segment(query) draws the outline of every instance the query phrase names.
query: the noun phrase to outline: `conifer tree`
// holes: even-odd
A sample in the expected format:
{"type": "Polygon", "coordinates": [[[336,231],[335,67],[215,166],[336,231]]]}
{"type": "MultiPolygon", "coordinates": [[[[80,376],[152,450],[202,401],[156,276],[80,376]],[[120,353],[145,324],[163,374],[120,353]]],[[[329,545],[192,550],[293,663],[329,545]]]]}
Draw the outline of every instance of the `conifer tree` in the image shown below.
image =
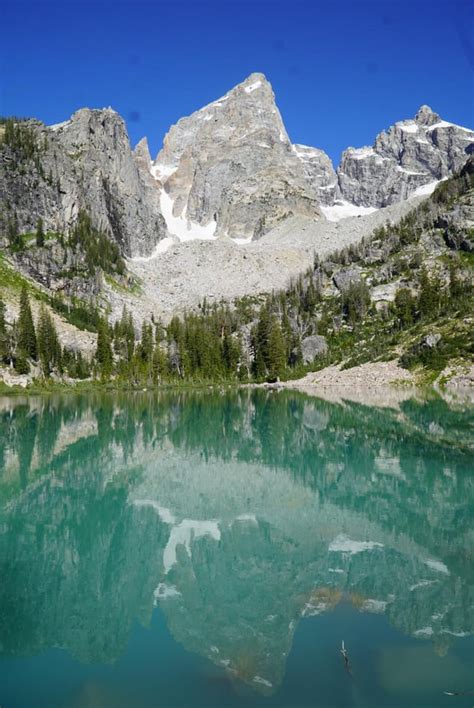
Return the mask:
{"type": "Polygon", "coordinates": [[[397,290],[394,301],[395,314],[399,322],[400,327],[403,328],[408,327],[413,324],[415,311],[415,301],[409,289],[407,288],[401,288],[397,290]]]}
{"type": "Polygon", "coordinates": [[[18,324],[18,349],[25,357],[29,357],[33,359],[37,359],[37,343],[36,334],[27,291],[26,286],[23,286],[20,297],[20,310],[18,324]]]}
{"type": "Polygon", "coordinates": [[[279,378],[284,372],[286,365],[286,347],[285,342],[280,324],[276,316],[272,316],[270,323],[270,329],[268,343],[268,373],[270,378],[279,378]]]}
{"type": "Polygon", "coordinates": [[[268,370],[269,358],[268,353],[268,348],[270,329],[270,315],[268,305],[264,304],[260,310],[259,318],[253,338],[254,360],[254,372],[257,378],[265,376],[268,370]]]}
{"type": "Polygon", "coordinates": [[[39,218],[37,222],[36,235],[36,244],[39,248],[44,246],[45,239],[43,227],[43,222],[42,218],[39,218]]]}
{"type": "Polygon", "coordinates": [[[426,269],[423,267],[420,277],[420,288],[418,300],[418,309],[421,317],[431,317],[438,310],[440,292],[434,279],[430,278],[426,269]]]}
{"type": "Polygon", "coordinates": [[[8,334],[7,332],[5,314],[6,308],[5,304],[0,297],[0,362],[6,360],[8,355],[8,334]]]}
{"type": "Polygon", "coordinates": [[[50,315],[44,306],[41,309],[38,324],[38,334],[37,338],[38,348],[38,352],[42,366],[43,372],[48,377],[54,368],[60,368],[61,364],[61,348],[55,325],[50,315]]]}
{"type": "Polygon", "coordinates": [[[111,345],[111,340],[108,322],[105,320],[101,320],[98,326],[97,346],[96,349],[95,357],[99,365],[100,372],[103,378],[107,378],[111,374],[112,370],[113,359],[111,345]]]}
{"type": "Polygon", "coordinates": [[[17,217],[14,213],[13,217],[9,218],[7,225],[7,237],[9,244],[10,251],[13,253],[21,250],[23,245],[23,241],[19,231],[19,227],[17,217]]]}

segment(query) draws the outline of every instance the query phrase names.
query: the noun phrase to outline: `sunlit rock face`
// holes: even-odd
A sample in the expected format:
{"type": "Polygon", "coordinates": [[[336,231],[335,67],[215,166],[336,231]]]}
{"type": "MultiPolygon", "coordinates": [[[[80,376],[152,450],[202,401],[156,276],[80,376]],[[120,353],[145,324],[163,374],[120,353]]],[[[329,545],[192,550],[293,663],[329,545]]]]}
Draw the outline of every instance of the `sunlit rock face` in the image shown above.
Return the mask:
{"type": "Polygon", "coordinates": [[[337,171],[340,193],[344,200],[359,206],[380,208],[395,203],[417,194],[429,193],[432,183],[444,179],[462,168],[469,156],[474,142],[474,131],[445,121],[424,104],[413,119],[400,121],[378,134],[372,147],[348,148],[343,154],[337,171]]]}
{"type": "Polygon", "coordinates": [[[474,633],[471,518],[472,476],[468,475],[472,441],[465,417],[441,403],[404,402],[400,411],[324,403],[299,394],[277,395],[258,391],[229,394],[107,396],[0,402],[0,554],[2,570],[0,630],[3,656],[25,656],[59,645],[83,662],[114,662],[124,653],[135,620],[147,626],[155,607],[159,606],[176,641],[224,669],[232,681],[243,682],[262,694],[271,694],[281,684],[295,631],[306,617],[327,616],[342,603],[349,603],[363,613],[385,614],[393,626],[444,653],[457,638],[474,633]]]}
{"type": "Polygon", "coordinates": [[[152,167],[152,172],[162,186],[161,205],[170,232],[183,240],[187,237],[211,238],[226,235],[232,238],[247,239],[259,238],[287,216],[295,213],[318,217],[317,200],[303,162],[292,147],[275,102],[271,86],[263,74],[255,73],[222,97],[173,125],[165,137],[163,147],[152,167]]]}
{"type": "Polygon", "coordinates": [[[34,133],[38,148],[37,160],[24,163],[20,172],[9,169],[12,157],[5,149],[0,156],[0,193],[3,203],[13,204],[20,231],[35,231],[38,218],[43,218],[45,230],[65,233],[76,221],[81,210],[87,211],[96,227],[103,229],[120,247],[125,255],[147,255],[166,232],[164,222],[160,212],[159,193],[148,172],[142,171],[132,152],[124,120],[120,115],[110,108],[94,110],[83,108],[72,115],[68,121],[52,126],[46,126],[36,121],[29,121],[28,126],[34,133]]]}

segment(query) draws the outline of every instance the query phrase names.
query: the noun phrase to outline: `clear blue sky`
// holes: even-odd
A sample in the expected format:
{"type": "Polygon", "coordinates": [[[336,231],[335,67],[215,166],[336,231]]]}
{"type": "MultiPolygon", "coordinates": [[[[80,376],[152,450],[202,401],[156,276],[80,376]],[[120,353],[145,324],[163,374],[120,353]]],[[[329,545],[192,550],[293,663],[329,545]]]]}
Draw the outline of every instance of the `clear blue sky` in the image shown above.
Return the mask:
{"type": "Polygon", "coordinates": [[[411,117],[421,103],[428,103],[446,119],[473,128],[474,63],[473,0],[338,0],[286,0],[196,1],[67,0],[0,0],[0,24],[2,28],[0,82],[0,113],[36,117],[47,123],[63,121],[78,108],[112,106],[125,117],[133,145],[146,134],[154,157],[170,124],[218,97],[254,71],[263,71],[272,84],[291,140],[324,148],[336,163],[345,146],[371,144],[377,132],[399,119],[411,117]]]}

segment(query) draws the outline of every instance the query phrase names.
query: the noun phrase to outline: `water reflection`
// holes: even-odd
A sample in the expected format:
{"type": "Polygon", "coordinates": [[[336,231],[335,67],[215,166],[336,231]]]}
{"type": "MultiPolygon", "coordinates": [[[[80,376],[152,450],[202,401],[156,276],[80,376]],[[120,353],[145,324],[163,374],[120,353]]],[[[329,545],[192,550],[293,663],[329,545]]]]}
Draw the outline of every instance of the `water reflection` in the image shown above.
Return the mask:
{"type": "Polygon", "coordinates": [[[272,695],[281,683],[295,633],[303,617],[322,616],[348,604],[365,614],[385,614],[394,628],[428,643],[440,655],[445,655],[455,639],[474,634],[473,426],[466,411],[450,409],[444,401],[406,401],[396,410],[322,402],[300,394],[239,391],[232,393],[149,394],[11,399],[0,400],[0,555],[2,583],[0,587],[0,632],[2,656],[31,656],[51,647],[63,647],[82,663],[112,663],[124,654],[135,620],[148,627],[156,604],[161,607],[174,638],[188,650],[205,657],[263,695],[272,695]]]}

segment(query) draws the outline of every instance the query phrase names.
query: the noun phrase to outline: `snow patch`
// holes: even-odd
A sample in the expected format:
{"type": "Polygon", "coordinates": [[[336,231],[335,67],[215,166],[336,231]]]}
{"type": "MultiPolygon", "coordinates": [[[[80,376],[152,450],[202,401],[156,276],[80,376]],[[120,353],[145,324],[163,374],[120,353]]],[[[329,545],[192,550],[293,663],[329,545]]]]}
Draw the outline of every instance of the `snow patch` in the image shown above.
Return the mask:
{"type": "Polygon", "coordinates": [[[385,612],[388,603],[385,601],[373,599],[367,599],[363,604],[361,608],[363,611],[372,613],[381,614],[385,612]]]}
{"type": "Polygon", "coordinates": [[[177,563],[176,550],[178,545],[184,545],[189,557],[191,557],[191,542],[195,539],[207,536],[218,542],[221,537],[220,530],[217,521],[204,521],[184,519],[180,524],[172,528],[167,544],[164,550],[163,559],[165,574],[177,563]]]}
{"type": "Polygon", "coordinates": [[[406,174],[411,175],[422,176],[426,176],[429,174],[425,172],[421,172],[413,171],[409,170],[400,166],[397,166],[397,170],[406,174]]]}
{"type": "Polygon", "coordinates": [[[426,129],[426,132],[430,132],[436,129],[441,128],[446,128],[453,127],[460,130],[470,133],[474,132],[472,130],[462,126],[460,126],[450,122],[442,120],[426,129]]]}
{"type": "Polygon", "coordinates": [[[358,160],[363,159],[370,156],[375,155],[375,150],[371,147],[366,147],[359,148],[348,148],[347,152],[349,153],[350,157],[358,160]]]}
{"type": "Polygon", "coordinates": [[[439,181],[434,181],[421,186],[416,189],[411,195],[411,197],[424,196],[428,196],[432,194],[436,188],[439,183],[445,180],[437,180],[439,181]]]}
{"type": "Polygon", "coordinates": [[[425,637],[431,637],[433,634],[433,628],[429,626],[422,628],[414,632],[414,636],[425,637]]]}
{"type": "Polygon", "coordinates": [[[463,637],[470,636],[471,632],[463,631],[456,632],[450,630],[444,629],[439,633],[449,635],[462,638],[463,637]]]}
{"type": "Polygon", "coordinates": [[[418,132],[419,128],[417,124],[413,121],[409,121],[411,122],[397,123],[396,122],[397,127],[398,127],[404,132],[413,134],[418,132]]]}
{"type": "Polygon", "coordinates": [[[239,245],[243,245],[251,243],[252,239],[252,236],[244,238],[232,238],[232,240],[235,244],[239,245]]]}
{"type": "Polygon", "coordinates": [[[258,522],[256,516],[253,514],[242,514],[236,517],[236,521],[245,522],[249,522],[253,524],[257,524],[258,526],[258,522]]]}
{"type": "Polygon", "coordinates": [[[450,573],[446,565],[440,561],[429,559],[424,561],[425,564],[429,567],[437,572],[443,573],[449,575],[450,573]]]}
{"type": "Polygon", "coordinates": [[[166,599],[168,598],[180,596],[181,594],[174,585],[168,585],[165,583],[160,583],[157,587],[154,592],[155,603],[160,600],[166,599]]]}
{"type": "Polygon", "coordinates": [[[254,91],[259,88],[262,84],[263,83],[259,80],[258,80],[243,89],[248,94],[252,93],[254,91]]]}
{"type": "Polygon", "coordinates": [[[71,120],[67,120],[56,124],[50,125],[49,128],[51,130],[56,131],[60,130],[70,124],[71,120]]]}
{"type": "Polygon", "coordinates": [[[150,171],[153,177],[158,180],[162,182],[171,176],[178,169],[177,165],[159,163],[151,166],[150,171]]]}
{"type": "Polygon", "coordinates": [[[224,102],[228,100],[228,96],[225,96],[211,103],[209,106],[216,107],[221,107],[224,102]]]}
{"type": "Polygon", "coordinates": [[[305,604],[302,612],[302,616],[305,617],[316,616],[323,613],[329,609],[329,604],[324,602],[320,602],[316,604],[310,603],[305,604]]]}
{"type": "Polygon", "coordinates": [[[383,544],[378,542],[366,541],[358,541],[352,540],[348,537],[342,534],[334,539],[329,545],[328,551],[333,552],[340,552],[344,553],[355,554],[376,548],[383,548],[383,544]]]}
{"type": "Polygon", "coordinates": [[[341,199],[339,202],[332,206],[320,206],[321,211],[328,221],[334,222],[350,217],[365,216],[378,210],[372,207],[367,207],[357,206],[341,199]]]}
{"type": "Polygon", "coordinates": [[[180,241],[203,240],[216,240],[215,232],[217,225],[213,219],[209,224],[204,226],[190,221],[182,216],[174,216],[173,211],[174,201],[166,191],[162,188],[160,199],[161,210],[170,234],[176,236],[180,241]]]}
{"type": "Polygon", "coordinates": [[[134,506],[139,507],[149,507],[153,509],[159,516],[162,521],[167,524],[174,524],[176,520],[173,514],[168,508],[162,507],[154,500],[146,499],[139,499],[132,502],[134,506]]]}
{"type": "Polygon", "coordinates": [[[422,580],[417,583],[410,586],[409,589],[411,592],[419,588],[426,587],[436,583],[437,582],[439,582],[435,580],[422,580]]]}
{"type": "Polygon", "coordinates": [[[292,151],[300,158],[304,160],[309,159],[313,157],[319,157],[320,153],[317,149],[312,147],[299,144],[295,144],[297,145],[292,145],[292,151]]]}
{"type": "Polygon", "coordinates": [[[272,683],[265,679],[257,675],[257,676],[254,677],[253,681],[256,683],[258,683],[266,686],[270,688],[272,687],[272,683]]]}
{"type": "Polygon", "coordinates": [[[148,262],[154,259],[159,255],[164,253],[169,250],[170,247],[174,245],[175,241],[173,237],[165,237],[158,242],[155,248],[152,253],[148,256],[138,256],[128,259],[134,262],[148,262]]]}
{"type": "Polygon", "coordinates": [[[329,567],[328,572],[340,574],[345,572],[344,569],[338,568],[330,568],[329,567]]]}

